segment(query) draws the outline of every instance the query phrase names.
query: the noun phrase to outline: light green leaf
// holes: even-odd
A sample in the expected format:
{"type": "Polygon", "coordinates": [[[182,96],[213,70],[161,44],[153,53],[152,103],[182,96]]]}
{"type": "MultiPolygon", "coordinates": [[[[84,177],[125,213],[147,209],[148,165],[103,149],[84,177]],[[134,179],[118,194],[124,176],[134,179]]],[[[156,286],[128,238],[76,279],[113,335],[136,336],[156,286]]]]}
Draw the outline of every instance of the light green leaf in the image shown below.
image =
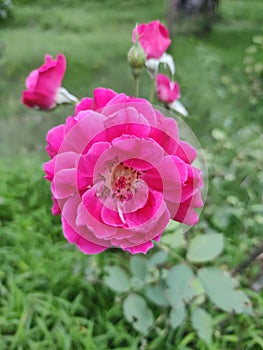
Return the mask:
{"type": "Polygon", "coordinates": [[[191,321],[194,329],[196,329],[199,337],[202,339],[209,345],[211,344],[212,336],[212,319],[210,315],[204,310],[201,308],[197,308],[192,312],[191,317],[191,321]]]}
{"type": "Polygon", "coordinates": [[[232,209],[234,209],[230,206],[224,205],[226,206],[221,207],[217,207],[215,214],[212,218],[213,223],[219,228],[221,229],[225,229],[229,225],[231,216],[232,216],[232,209]]]}
{"type": "Polygon", "coordinates": [[[162,240],[161,242],[173,249],[177,249],[183,247],[185,247],[186,243],[184,236],[182,233],[167,233],[169,234],[165,234],[162,236],[162,240]]]}
{"type": "Polygon", "coordinates": [[[192,281],[190,285],[190,286],[192,289],[194,294],[195,300],[194,299],[195,304],[199,305],[203,303],[205,300],[205,290],[202,284],[199,279],[200,278],[195,277],[192,281]]]}
{"type": "Polygon", "coordinates": [[[155,267],[162,264],[166,261],[168,255],[167,252],[161,251],[159,251],[152,256],[151,257],[148,262],[148,265],[150,268],[155,267]]]}
{"type": "Polygon", "coordinates": [[[131,257],[130,262],[130,269],[133,275],[133,277],[142,281],[144,281],[146,273],[147,268],[146,263],[147,265],[147,261],[146,258],[140,255],[135,255],[131,257]]]}
{"type": "Polygon", "coordinates": [[[132,324],[135,329],[145,334],[147,334],[147,333],[149,329],[153,324],[154,320],[153,314],[150,308],[148,307],[144,298],[137,294],[130,294],[124,301],[123,305],[124,315],[128,322],[132,323],[132,324]]]}
{"type": "Polygon", "coordinates": [[[191,284],[194,278],[194,275],[191,269],[188,265],[182,263],[172,267],[168,273],[167,278],[167,295],[171,305],[180,305],[184,301],[189,301],[193,297],[194,293],[191,287],[191,284]]]}
{"type": "Polygon", "coordinates": [[[131,285],[129,277],[125,271],[121,268],[118,266],[107,266],[104,271],[108,274],[104,277],[104,281],[107,286],[113,290],[117,292],[125,292],[129,290],[131,285]]]}
{"type": "Polygon", "coordinates": [[[165,293],[165,289],[159,286],[148,286],[146,289],[146,295],[151,301],[157,305],[162,306],[168,306],[169,304],[167,297],[165,293]]]}
{"type": "Polygon", "coordinates": [[[184,304],[181,305],[175,308],[172,308],[169,317],[170,315],[171,327],[174,329],[178,327],[183,321],[186,315],[185,307],[184,304]]]}
{"type": "Polygon", "coordinates": [[[176,233],[176,234],[180,232],[181,232],[181,224],[178,222],[174,220],[170,220],[169,224],[168,225],[165,230],[165,234],[168,233],[176,233]]]}
{"type": "Polygon", "coordinates": [[[215,267],[210,267],[206,268],[203,268],[198,271],[198,275],[207,293],[210,298],[217,306],[226,311],[234,311],[237,313],[241,313],[243,312],[248,313],[252,313],[251,304],[249,299],[246,294],[240,291],[235,290],[235,284],[233,279],[226,273],[219,269],[215,267]]]}
{"type": "Polygon", "coordinates": [[[223,236],[222,234],[212,233],[211,234],[199,235],[192,239],[189,245],[187,253],[187,259],[195,263],[199,263],[213,260],[216,257],[220,254],[222,250],[224,245],[224,241],[223,236]]]}

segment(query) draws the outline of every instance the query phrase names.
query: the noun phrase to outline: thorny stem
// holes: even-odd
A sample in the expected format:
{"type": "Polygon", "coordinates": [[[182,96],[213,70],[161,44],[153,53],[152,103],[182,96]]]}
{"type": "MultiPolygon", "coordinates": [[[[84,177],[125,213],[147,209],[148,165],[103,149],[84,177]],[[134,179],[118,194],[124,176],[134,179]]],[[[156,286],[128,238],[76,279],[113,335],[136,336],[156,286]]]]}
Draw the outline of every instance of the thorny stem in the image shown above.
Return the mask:
{"type": "Polygon", "coordinates": [[[174,257],[180,261],[181,262],[185,262],[185,259],[183,258],[167,245],[160,243],[158,245],[162,250],[167,251],[174,257]]]}
{"type": "MultiPolygon", "coordinates": [[[[261,245],[254,248],[247,258],[243,260],[240,264],[236,266],[232,273],[232,276],[235,276],[248,267],[259,255],[263,253],[263,242],[261,245]]],[[[218,325],[220,330],[227,324],[227,322],[231,320],[234,315],[234,313],[232,312],[223,319],[218,325]]]]}
{"type": "Polygon", "coordinates": [[[238,274],[243,270],[247,268],[262,252],[263,254],[263,243],[261,243],[261,245],[254,248],[251,253],[250,253],[246,259],[245,259],[238,265],[236,267],[233,271],[232,274],[234,276],[238,274]]]}

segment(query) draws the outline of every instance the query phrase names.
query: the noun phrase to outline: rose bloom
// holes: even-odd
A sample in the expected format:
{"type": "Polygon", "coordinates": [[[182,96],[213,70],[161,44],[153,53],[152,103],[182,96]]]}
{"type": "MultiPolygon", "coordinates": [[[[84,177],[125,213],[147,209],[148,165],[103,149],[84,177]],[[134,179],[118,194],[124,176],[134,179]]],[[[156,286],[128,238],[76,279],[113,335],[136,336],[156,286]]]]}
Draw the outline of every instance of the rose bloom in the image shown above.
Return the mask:
{"type": "Polygon", "coordinates": [[[58,54],[56,59],[54,59],[49,55],[45,55],[45,62],[42,66],[37,69],[32,71],[29,75],[26,80],[26,86],[27,90],[23,91],[22,96],[22,102],[27,106],[31,108],[39,108],[45,110],[51,109],[55,107],[57,102],[56,101],[57,94],[62,83],[66,68],[66,57],[62,54],[58,54]]]}
{"type": "Polygon", "coordinates": [[[156,86],[158,98],[160,101],[166,104],[171,103],[176,100],[180,98],[180,90],[179,85],[175,82],[170,81],[169,79],[166,75],[162,74],[158,74],[156,80],[156,86]]]}
{"type": "Polygon", "coordinates": [[[155,20],[147,24],[143,23],[138,25],[133,29],[132,36],[132,41],[135,43],[138,39],[141,45],[145,52],[147,59],[156,58],[160,58],[171,44],[171,40],[169,37],[169,33],[167,28],[157,20],[155,20]]]}
{"type": "Polygon", "coordinates": [[[55,127],[48,132],[46,149],[51,159],[44,166],[46,177],[50,182],[54,205],[52,209],[53,214],[61,214],[64,235],[70,243],[75,243],[80,250],[87,254],[98,253],[110,247],[118,247],[131,253],[146,253],[153,245],[153,240],[159,241],[170,219],[192,226],[198,222],[198,216],[194,209],[203,206],[200,190],[202,185],[201,171],[191,164],[196,157],[196,151],[191,145],[179,138],[177,123],[174,119],[165,117],[161,112],[153,108],[149,102],[140,98],[129,97],[122,93],[118,94],[110,89],[96,88],[93,98],[84,98],[76,107],[75,115],[68,117],[65,123],[55,127]]]}

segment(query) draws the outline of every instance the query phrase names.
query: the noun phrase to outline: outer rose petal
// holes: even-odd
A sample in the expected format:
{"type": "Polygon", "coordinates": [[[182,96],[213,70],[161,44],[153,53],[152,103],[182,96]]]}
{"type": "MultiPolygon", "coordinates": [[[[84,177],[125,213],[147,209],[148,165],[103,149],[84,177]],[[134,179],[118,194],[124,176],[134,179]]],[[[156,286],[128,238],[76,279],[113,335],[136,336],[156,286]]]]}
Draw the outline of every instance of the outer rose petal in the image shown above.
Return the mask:
{"type": "Polygon", "coordinates": [[[22,102],[28,107],[33,108],[37,108],[37,107],[44,110],[47,109],[51,109],[55,107],[56,103],[53,95],[49,95],[43,94],[26,90],[22,92],[22,102]]]}
{"type": "Polygon", "coordinates": [[[58,204],[57,200],[53,197],[52,196],[53,205],[51,210],[53,215],[57,215],[61,214],[61,210],[59,205],[58,204]]]}
{"type": "Polygon", "coordinates": [[[43,169],[46,174],[45,178],[49,181],[51,182],[52,181],[54,177],[55,167],[55,160],[54,158],[49,161],[45,163],[44,162],[43,169]]]}
{"type": "Polygon", "coordinates": [[[37,69],[32,71],[31,72],[27,78],[26,77],[26,81],[25,84],[27,89],[30,90],[34,90],[35,87],[37,83],[39,77],[39,73],[37,69]]]}
{"type": "Polygon", "coordinates": [[[93,99],[91,98],[86,97],[84,98],[76,105],[75,110],[75,114],[77,114],[81,111],[87,110],[89,109],[93,109],[93,99]]]}
{"type": "Polygon", "coordinates": [[[93,109],[94,110],[98,110],[106,106],[109,101],[110,101],[117,95],[113,90],[109,89],[102,88],[98,88],[94,90],[93,109]]]}
{"type": "Polygon", "coordinates": [[[52,57],[47,55],[45,64],[39,68],[39,77],[35,87],[35,91],[55,96],[57,90],[61,85],[66,69],[66,57],[62,54],[58,54],[56,60],[47,60],[47,57],[52,57]]]}
{"type": "Polygon", "coordinates": [[[52,159],[57,154],[62,143],[64,139],[65,135],[65,126],[63,125],[58,125],[48,131],[46,139],[47,143],[46,151],[52,159]]]}
{"type": "Polygon", "coordinates": [[[67,199],[62,209],[62,216],[72,229],[80,236],[88,241],[100,246],[110,247],[110,243],[107,239],[107,237],[116,234],[116,229],[111,227],[107,227],[107,225],[103,225],[94,218],[85,208],[78,195],[75,195],[67,199]],[[99,229],[103,237],[100,238],[98,233],[99,229]]]}
{"type": "Polygon", "coordinates": [[[184,202],[182,202],[179,206],[175,216],[172,218],[175,220],[182,223],[193,226],[194,225],[198,223],[199,219],[197,213],[192,209],[202,207],[203,203],[200,193],[201,192],[197,192],[197,193],[184,202]]]}
{"type": "Polygon", "coordinates": [[[107,249],[107,247],[98,245],[87,240],[80,236],[67,222],[64,217],[62,217],[62,221],[63,229],[64,234],[70,243],[75,243],[82,252],[86,254],[97,254],[107,249]]]}
{"type": "Polygon", "coordinates": [[[141,253],[146,254],[148,250],[152,248],[154,246],[152,242],[153,241],[148,241],[150,242],[147,242],[143,244],[141,244],[137,246],[126,248],[122,249],[128,251],[132,254],[136,254],[141,253]]]}
{"type": "Polygon", "coordinates": [[[180,141],[176,150],[176,155],[180,158],[187,163],[191,164],[195,159],[197,157],[197,153],[194,147],[184,141],[180,141]]]}

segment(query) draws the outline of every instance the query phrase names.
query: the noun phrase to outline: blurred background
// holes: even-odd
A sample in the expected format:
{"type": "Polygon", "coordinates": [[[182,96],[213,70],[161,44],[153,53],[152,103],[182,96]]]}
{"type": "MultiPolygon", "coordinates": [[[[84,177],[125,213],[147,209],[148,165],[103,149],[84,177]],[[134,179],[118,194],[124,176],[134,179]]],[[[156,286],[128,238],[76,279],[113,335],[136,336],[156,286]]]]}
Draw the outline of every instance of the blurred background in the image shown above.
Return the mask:
{"type": "MultiPolygon", "coordinates": [[[[119,92],[133,93],[133,82],[126,60],[127,51],[131,45],[131,32],[136,23],[147,22],[158,17],[169,27],[172,37],[172,45],[168,52],[173,55],[177,69],[176,78],[181,87],[183,100],[191,116],[189,123],[198,137],[207,138],[213,127],[223,127],[227,129],[233,125],[237,128],[253,121],[262,122],[262,0],[240,1],[236,0],[216,1],[183,0],[150,1],[102,0],[74,1],[64,0],[54,2],[46,0],[37,1],[17,0],[1,0],[0,25],[0,60],[1,149],[3,154],[15,154],[30,150],[42,149],[46,131],[52,123],[57,124],[59,116],[63,118],[71,113],[70,108],[45,114],[28,110],[19,102],[27,73],[42,64],[45,52],[55,56],[62,51],[67,57],[67,70],[63,85],[78,97],[90,96],[94,88],[100,86],[109,87],[119,92]],[[8,142],[12,137],[13,143],[8,142]]],[[[144,76],[142,95],[148,98],[148,76],[144,76]]]]}
{"type": "MultiPolygon", "coordinates": [[[[85,256],[66,243],[61,232],[59,218],[50,216],[49,184],[43,179],[42,162],[48,160],[45,150],[45,136],[50,127],[62,123],[73,110],[69,105],[47,112],[30,110],[21,104],[21,93],[25,86],[25,79],[31,70],[42,65],[46,53],[56,56],[60,51],[66,55],[67,65],[63,86],[77,97],[91,96],[94,88],[101,86],[129,94],[133,94],[133,81],[126,57],[131,44],[131,32],[136,24],[158,19],[169,27],[172,44],[168,51],[174,57],[176,68],[176,80],[181,86],[181,100],[191,116],[186,120],[204,148],[209,170],[209,192],[198,230],[204,232],[211,230],[224,233],[226,240],[224,255],[216,263],[233,271],[262,241],[263,219],[262,190],[263,186],[262,128],[263,120],[263,0],[84,0],[0,0],[0,264],[0,349],[101,349],[139,349],[140,337],[123,318],[118,303],[114,306],[115,294],[99,281],[103,266],[116,259],[116,254],[106,253],[96,258],[85,256]]],[[[238,316],[235,321],[227,320],[216,335],[212,349],[263,350],[261,329],[263,316],[261,312],[256,317],[238,316]]],[[[248,292],[257,311],[262,310],[262,261],[260,257],[240,273],[241,284],[248,292]]],[[[168,337],[160,347],[151,346],[149,341],[143,349],[206,349],[205,345],[192,338],[187,340],[190,330],[183,328],[168,337]]],[[[147,99],[150,83],[146,73],[142,76],[141,95],[147,99]]],[[[213,309],[216,321],[223,315],[213,309]]]]}

